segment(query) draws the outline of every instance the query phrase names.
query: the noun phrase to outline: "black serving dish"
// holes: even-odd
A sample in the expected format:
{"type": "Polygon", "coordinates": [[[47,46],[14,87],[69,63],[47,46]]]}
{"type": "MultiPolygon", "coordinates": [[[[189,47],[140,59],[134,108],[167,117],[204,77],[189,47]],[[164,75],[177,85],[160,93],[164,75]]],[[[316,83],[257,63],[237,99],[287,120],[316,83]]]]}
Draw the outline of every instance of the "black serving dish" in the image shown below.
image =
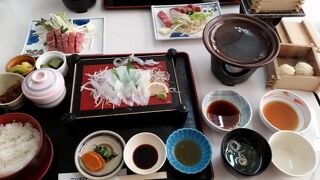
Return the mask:
{"type": "MultiPolygon", "coordinates": [[[[70,104],[72,95],[72,91],[74,68],[75,63],[89,59],[102,59],[119,56],[125,57],[130,54],[116,55],[101,55],[83,56],[73,55],[68,58],[69,66],[69,72],[65,78],[66,81],[67,93],[66,97],[60,105],[52,109],[41,109],[34,105],[31,101],[27,100],[25,104],[17,111],[29,114],[38,120],[44,130],[50,137],[54,146],[54,158],[50,168],[44,179],[58,179],[58,173],[67,173],[78,172],[74,163],[74,154],[77,146],[82,139],[89,134],[95,131],[102,130],[109,130],[118,133],[126,142],[134,135],[141,132],[150,132],[156,134],[165,142],[171,133],[177,129],[185,127],[194,128],[203,132],[202,118],[200,114],[200,108],[198,104],[198,99],[189,58],[188,54],[181,52],[177,52],[171,49],[169,53],[134,54],[137,56],[157,56],[168,57],[174,61],[176,76],[180,88],[181,100],[184,105],[181,109],[181,116],[176,116],[169,112],[168,114],[164,113],[162,117],[151,113],[150,116],[138,116],[125,115],[118,121],[108,119],[108,117],[77,119],[77,114],[70,113],[70,104]]],[[[164,165],[159,171],[166,171],[169,179],[213,179],[214,175],[211,163],[202,171],[193,175],[184,174],[176,170],[166,161],[164,165]]],[[[0,114],[5,113],[3,109],[0,109],[0,114]]],[[[134,174],[129,169],[127,174],[134,174]]],[[[124,164],[123,168],[127,168],[124,164]]]]}
{"type": "Polygon", "coordinates": [[[238,177],[245,177],[258,175],[264,172],[264,171],[269,165],[271,161],[272,156],[271,149],[268,143],[265,138],[255,131],[248,129],[244,128],[240,128],[231,131],[224,137],[221,144],[221,148],[220,152],[223,163],[227,170],[232,174],[238,177]]]}
{"type": "Polygon", "coordinates": [[[255,11],[250,8],[251,6],[251,0],[241,0],[240,5],[240,13],[255,17],[260,19],[273,27],[277,25],[281,20],[284,17],[304,17],[305,15],[303,9],[300,9],[299,12],[293,11],[279,11],[269,12],[255,13],[255,11]]]}
{"type": "MultiPolygon", "coordinates": [[[[123,9],[142,8],[149,8],[153,5],[161,5],[180,4],[186,4],[203,3],[208,1],[200,0],[174,0],[176,1],[168,0],[160,0],[162,1],[154,0],[103,0],[103,7],[106,9],[123,9]]],[[[221,0],[219,1],[220,5],[235,4],[239,4],[240,2],[240,0],[221,0]]]]}

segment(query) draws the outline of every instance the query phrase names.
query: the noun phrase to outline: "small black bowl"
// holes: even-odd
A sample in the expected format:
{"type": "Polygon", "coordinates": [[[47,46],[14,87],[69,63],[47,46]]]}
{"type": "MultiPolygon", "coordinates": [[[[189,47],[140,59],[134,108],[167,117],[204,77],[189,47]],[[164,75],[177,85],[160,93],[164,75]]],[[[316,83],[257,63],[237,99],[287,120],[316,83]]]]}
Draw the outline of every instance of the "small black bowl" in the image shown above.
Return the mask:
{"type": "Polygon", "coordinates": [[[268,143],[265,138],[255,131],[249,129],[243,128],[239,128],[234,130],[233,130],[226,134],[222,141],[221,146],[221,156],[226,169],[236,176],[240,175],[243,176],[252,176],[260,174],[267,168],[271,161],[272,156],[271,149],[268,143]]]}

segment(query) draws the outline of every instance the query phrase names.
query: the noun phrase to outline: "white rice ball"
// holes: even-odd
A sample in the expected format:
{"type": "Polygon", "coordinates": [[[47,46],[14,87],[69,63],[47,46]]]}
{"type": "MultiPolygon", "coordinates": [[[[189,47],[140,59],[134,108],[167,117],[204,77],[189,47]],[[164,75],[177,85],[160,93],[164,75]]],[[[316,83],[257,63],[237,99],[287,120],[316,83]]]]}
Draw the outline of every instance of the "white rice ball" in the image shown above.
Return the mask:
{"type": "Polygon", "coordinates": [[[279,66],[279,70],[280,74],[285,75],[293,75],[295,74],[295,70],[294,67],[291,66],[287,64],[283,64],[279,66]]]}
{"type": "Polygon", "coordinates": [[[295,66],[295,71],[296,75],[301,75],[312,76],[314,73],[313,68],[310,64],[303,62],[298,62],[295,66]]]}

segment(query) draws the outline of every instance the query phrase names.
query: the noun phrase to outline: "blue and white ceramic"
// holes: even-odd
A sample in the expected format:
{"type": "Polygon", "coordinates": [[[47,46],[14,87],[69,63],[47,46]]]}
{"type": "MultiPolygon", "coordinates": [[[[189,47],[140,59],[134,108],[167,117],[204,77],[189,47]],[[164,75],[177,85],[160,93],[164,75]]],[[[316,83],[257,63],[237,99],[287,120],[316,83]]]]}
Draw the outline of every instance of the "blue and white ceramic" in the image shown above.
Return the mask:
{"type": "Polygon", "coordinates": [[[247,126],[250,122],[252,117],[252,109],[248,101],[240,94],[234,91],[230,90],[217,90],[213,92],[209,92],[204,98],[202,102],[202,113],[204,120],[208,125],[211,128],[216,131],[220,133],[229,132],[234,129],[239,128],[243,128],[247,126]],[[229,102],[236,106],[239,109],[240,113],[240,120],[238,124],[233,128],[227,129],[220,127],[211,121],[207,116],[207,112],[208,106],[213,102],[218,100],[224,100],[229,102]]]}

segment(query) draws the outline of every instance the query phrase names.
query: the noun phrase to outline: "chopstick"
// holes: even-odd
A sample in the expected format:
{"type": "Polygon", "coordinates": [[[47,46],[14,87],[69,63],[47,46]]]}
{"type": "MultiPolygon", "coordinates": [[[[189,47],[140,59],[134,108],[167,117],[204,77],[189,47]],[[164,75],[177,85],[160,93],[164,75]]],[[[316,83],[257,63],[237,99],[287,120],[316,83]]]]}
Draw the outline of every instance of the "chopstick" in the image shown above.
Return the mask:
{"type": "Polygon", "coordinates": [[[119,176],[115,176],[107,180],[142,180],[159,179],[167,179],[167,172],[165,171],[162,172],[158,172],[146,175],[140,175],[136,174],[130,175],[119,176]]]}

